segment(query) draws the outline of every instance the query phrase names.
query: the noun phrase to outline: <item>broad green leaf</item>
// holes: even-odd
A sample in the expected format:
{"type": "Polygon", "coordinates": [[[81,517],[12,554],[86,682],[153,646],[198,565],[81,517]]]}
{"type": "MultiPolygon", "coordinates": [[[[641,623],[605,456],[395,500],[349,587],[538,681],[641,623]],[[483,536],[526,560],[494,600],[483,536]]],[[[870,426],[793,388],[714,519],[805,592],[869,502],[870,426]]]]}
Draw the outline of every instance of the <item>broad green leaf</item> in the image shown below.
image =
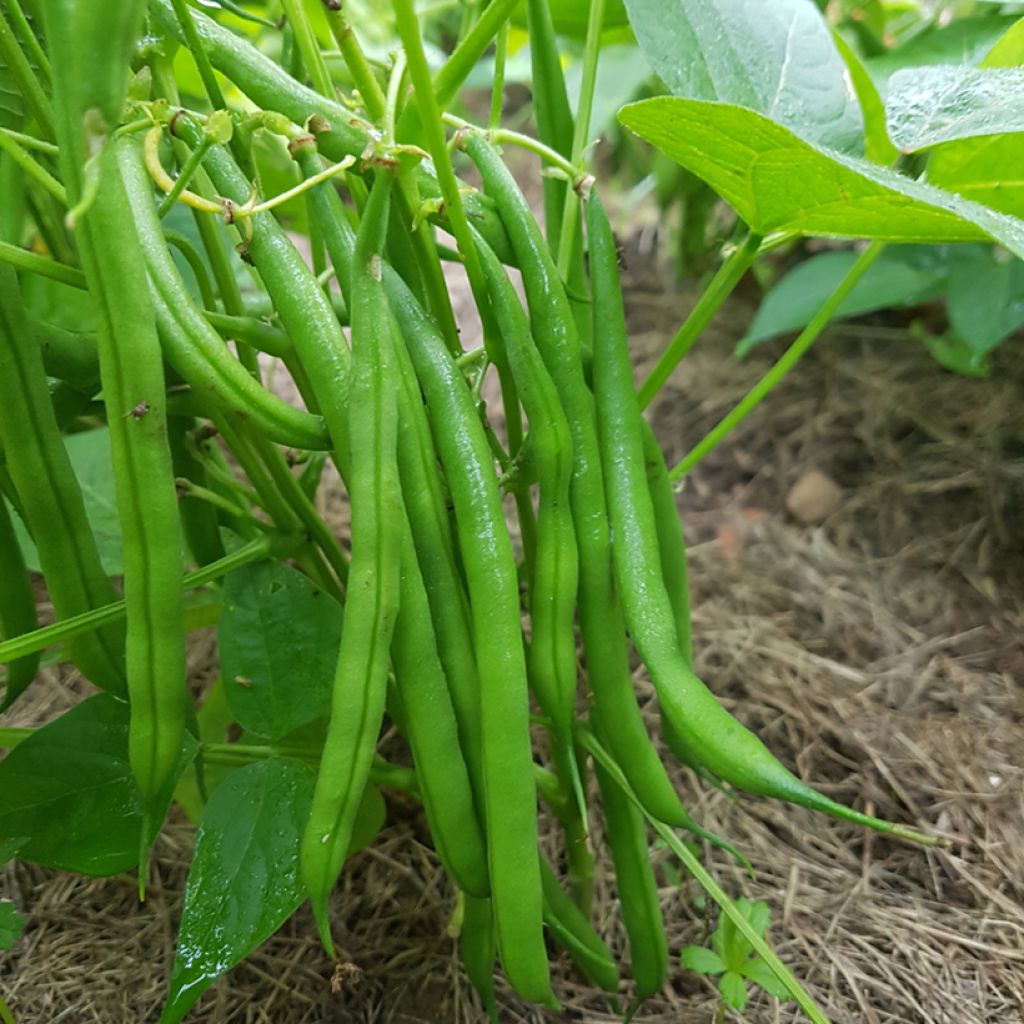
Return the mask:
{"type": "Polygon", "coordinates": [[[1024,223],[858,158],[810,145],[782,126],[754,112],[726,104],[660,97],[628,105],[619,115],[621,122],[710,184],[757,234],[785,231],[832,237],[864,237],[906,242],[974,241],[990,237],[1024,257],[1024,223]]]}
{"type": "MultiPolygon", "coordinates": [[[[223,743],[227,740],[230,726],[234,723],[234,717],[229,707],[222,679],[218,678],[211,687],[196,714],[200,741],[204,743],[223,743]]],[[[197,758],[192,770],[183,774],[175,791],[174,798],[194,825],[198,825],[201,820],[206,801],[199,785],[198,771],[200,762],[197,758]]],[[[206,757],[201,764],[206,793],[210,794],[236,766],[213,761],[206,757]]]]}
{"type": "Polygon", "coordinates": [[[997,68],[1014,67],[1024,64],[1024,18],[1021,18],[1009,28],[1006,32],[996,43],[980,63],[982,68],[997,68]]]}
{"type": "MultiPolygon", "coordinates": [[[[799,330],[806,326],[843,279],[857,259],[857,253],[844,250],[822,253],[803,261],[781,279],[764,298],[747,333],[737,346],[737,355],[743,356],[759,343],[778,335],[799,330]]],[[[948,279],[949,263],[939,255],[943,250],[926,247],[895,247],[884,252],[857,283],[836,314],[836,319],[858,316],[871,312],[925,301],[938,295],[948,279]]]]}
{"type": "MultiPolygon", "coordinates": [[[[82,491],[86,514],[95,536],[104,570],[112,577],[123,574],[121,533],[115,498],[109,435],[107,427],[95,429],[65,436],[64,443],[82,491]]],[[[28,569],[38,574],[42,572],[35,546],[19,516],[13,515],[14,526],[28,569]]]]}
{"type": "Polygon", "coordinates": [[[739,973],[732,971],[726,971],[722,976],[719,982],[719,987],[723,1000],[729,1007],[742,1012],[745,1008],[749,999],[744,978],[739,973]]]}
{"type": "MultiPolygon", "coordinates": [[[[101,693],[81,703],[19,744],[0,764],[0,840],[28,837],[18,853],[19,858],[49,867],[103,877],[132,868],[138,861],[143,820],[135,783],[128,761],[128,704],[101,693]]],[[[152,832],[154,836],[170,801],[177,775],[162,794],[152,832]]],[[[195,740],[186,735],[177,774],[184,770],[196,753],[195,740]]]]}
{"type": "Polygon", "coordinates": [[[722,973],[726,970],[726,965],[718,954],[713,950],[700,946],[692,945],[684,948],[680,953],[680,959],[684,966],[695,973],[703,975],[710,975],[722,973]]]}
{"type": "Polygon", "coordinates": [[[789,999],[790,995],[785,985],[778,978],[765,961],[758,957],[746,962],[743,969],[743,975],[771,995],[781,1000],[789,999]]]}
{"type": "Polygon", "coordinates": [[[886,82],[891,75],[903,68],[950,64],[977,64],[1017,20],[1016,16],[975,16],[956,20],[942,27],[932,28],[920,33],[884,56],[866,61],[867,68],[884,96],[886,82]]]}
{"type": "Polygon", "coordinates": [[[928,178],[935,185],[955,193],[970,201],[982,204],[1000,212],[1024,218],[1024,132],[958,141],[940,146],[930,152],[928,164],[928,178]]]}
{"type": "Polygon", "coordinates": [[[833,32],[833,38],[839,52],[845,63],[862,111],[865,137],[865,155],[876,164],[891,165],[898,158],[899,152],[890,139],[887,131],[885,107],[872,80],[859,56],[838,32],[833,32]]]}
{"type": "Polygon", "coordinates": [[[1012,132],[1024,132],[1024,69],[1014,68],[981,69],[965,66],[938,66],[897,71],[890,79],[886,105],[888,130],[892,139],[902,152],[909,153],[954,140],[1012,132]]]}
{"type": "Polygon", "coordinates": [[[1003,258],[990,250],[978,254],[977,258],[963,261],[951,277],[947,303],[950,325],[954,333],[967,345],[971,352],[970,366],[979,373],[987,370],[987,357],[996,346],[1024,324],[1024,262],[1003,258]]]}
{"type": "Polygon", "coordinates": [[[18,912],[13,903],[5,901],[0,901],[0,951],[9,951],[17,941],[25,927],[26,919],[18,912]]]}
{"type": "Polygon", "coordinates": [[[724,102],[752,110],[788,127],[801,137],[846,152],[863,152],[863,126],[856,98],[849,85],[846,68],[821,13],[810,0],[775,0],[771,3],[752,3],[747,0],[627,0],[631,24],[650,64],[672,94],[687,99],[724,102]]]}
{"type": "Polygon", "coordinates": [[[341,608],[332,597],[318,588],[305,576],[277,562],[265,561],[235,570],[224,579],[225,607],[217,627],[222,673],[229,706],[242,728],[275,740],[328,713],[341,630],[341,608]]]}
{"type": "Polygon", "coordinates": [[[292,761],[272,760],[243,767],[230,775],[211,796],[198,831],[194,855],[187,881],[168,1001],[161,1019],[163,1024],[180,1021],[208,986],[273,934],[299,906],[304,894],[298,871],[300,842],[312,799],[315,776],[308,767],[292,761]]]}
{"type": "MultiPolygon", "coordinates": [[[[272,759],[236,770],[213,792],[204,812],[189,873],[168,1000],[160,1024],[177,1024],[215,979],[232,968],[269,937],[290,917],[305,897],[299,874],[299,846],[310,808],[315,778],[311,769],[297,762],[272,759]]],[[[349,856],[373,840],[384,820],[384,801],[375,787],[368,787],[357,815],[349,856]]]]}
{"type": "MultiPolygon", "coordinates": [[[[590,4],[589,0],[548,0],[555,29],[560,34],[577,38],[586,37],[590,4]]],[[[626,26],[629,22],[623,0],[606,0],[604,20],[605,31],[626,26]]],[[[518,25],[526,25],[525,13],[521,7],[516,10],[515,20],[518,25]]]]}

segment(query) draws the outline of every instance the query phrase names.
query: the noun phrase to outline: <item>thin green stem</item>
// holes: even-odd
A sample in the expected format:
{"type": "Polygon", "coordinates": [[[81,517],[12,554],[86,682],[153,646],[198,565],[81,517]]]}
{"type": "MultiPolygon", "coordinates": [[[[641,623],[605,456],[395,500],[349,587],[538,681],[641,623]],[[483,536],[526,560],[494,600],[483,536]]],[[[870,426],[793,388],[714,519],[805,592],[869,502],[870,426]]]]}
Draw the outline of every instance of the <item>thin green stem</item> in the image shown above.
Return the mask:
{"type": "Polygon", "coordinates": [[[54,144],[38,138],[32,135],[7,128],[0,127],[0,135],[4,135],[16,142],[26,149],[41,152],[51,156],[56,156],[59,152],[58,147],[54,144]]]}
{"type": "Polygon", "coordinates": [[[196,64],[204,88],[214,109],[224,109],[226,105],[223,95],[209,59],[194,23],[191,13],[185,0],[171,0],[175,14],[185,37],[186,45],[196,64]]]}
{"type": "Polygon", "coordinates": [[[336,92],[329,71],[306,14],[302,0],[280,0],[288,22],[294,32],[295,44],[313,84],[314,89],[322,95],[332,100],[336,99],[336,92]]]}
{"type": "Polygon", "coordinates": [[[24,45],[30,52],[31,59],[35,62],[44,79],[49,83],[51,78],[51,69],[49,60],[19,3],[18,0],[3,0],[16,33],[20,34],[24,45]]]}
{"type": "Polygon", "coordinates": [[[400,101],[402,85],[407,67],[407,58],[405,52],[400,52],[397,57],[388,82],[388,86],[383,113],[383,125],[387,144],[395,144],[397,113],[398,107],[400,101]]]}
{"type": "Polygon", "coordinates": [[[461,41],[433,80],[433,90],[439,106],[446,107],[453,98],[501,27],[506,25],[519,0],[491,0],[477,21],[461,41]]]}
{"type": "Polygon", "coordinates": [[[500,128],[504,105],[504,96],[508,43],[509,28],[507,22],[499,28],[496,40],[491,102],[488,125],[491,131],[500,128]]]}
{"type": "MultiPolygon", "coordinates": [[[[571,156],[572,163],[580,167],[588,141],[600,51],[600,39],[604,21],[605,0],[593,0],[590,6],[580,91],[574,128],[571,156]]],[[[580,198],[572,187],[566,189],[558,251],[558,269],[563,280],[568,279],[576,237],[580,198]]]]}
{"type": "Polygon", "coordinates": [[[740,247],[734,250],[723,263],[701,296],[698,302],[639,390],[638,399],[641,409],[646,407],[666,382],[676,367],[688,352],[759,254],[761,237],[751,233],[740,247]]]}
{"type": "Polygon", "coordinates": [[[46,277],[84,290],[86,286],[84,275],[79,269],[36,254],[11,243],[0,241],[0,261],[14,266],[20,269],[46,277]]]}
{"type": "Polygon", "coordinates": [[[13,138],[5,132],[0,132],[0,151],[6,152],[15,164],[46,191],[60,202],[63,206],[67,207],[67,195],[63,185],[39,163],[13,138]]]}
{"type": "Polygon", "coordinates": [[[338,45],[340,52],[354,84],[362,99],[366,109],[372,120],[379,123],[384,114],[385,104],[384,93],[346,16],[341,2],[335,9],[325,0],[324,9],[328,26],[338,45]]]}
{"type": "Polygon", "coordinates": [[[190,153],[180,170],[171,189],[160,202],[158,209],[158,216],[162,219],[170,211],[200,165],[207,151],[214,142],[212,136],[204,135],[200,145],[190,153]]]}
{"type": "Polygon", "coordinates": [[[52,106],[39,80],[21,49],[13,32],[4,17],[0,15],[0,55],[7,64],[7,68],[30,110],[44,132],[52,138],[54,134],[52,106]]]}
{"type": "Polygon", "coordinates": [[[570,161],[551,147],[528,135],[505,128],[501,128],[489,131],[478,127],[470,122],[453,114],[446,113],[441,116],[444,123],[459,129],[480,131],[495,145],[511,144],[534,153],[563,173],[570,182],[575,183],[580,177],[578,168],[570,161]]]}
{"type": "Polygon", "coordinates": [[[198,253],[187,238],[177,232],[165,231],[164,236],[168,244],[177,248],[188,264],[196,280],[203,305],[208,309],[215,308],[215,301],[213,289],[204,263],[198,253]]]}
{"type": "MultiPolygon", "coordinates": [[[[0,643],[0,663],[7,663],[55,644],[92,631],[122,619],[125,614],[125,602],[120,600],[0,643]]],[[[184,590],[195,589],[221,577],[235,569],[270,555],[283,540],[279,537],[262,536],[251,541],[230,554],[195,571],[184,575],[182,582],[184,590]]]]}
{"type": "Polygon", "coordinates": [[[670,480],[676,481],[695,466],[721,442],[782,380],[816,340],[856,284],[885,248],[887,242],[875,240],[865,249],[843,279],[807,326],[773,366],[729,413],[669,473],[670,480]]]}
{"type": "Polygon", "coordinates": [[[766,941],[751,925],[692,852],[685,845],[672,828],[652,816],[635,794],[618,764],[597,740],[589,728],[580,726],[578,730],[579,741],[601,766],[643,815],[696,881],[718,905],[756,952],[765,962],[813,1024],[829,1024],[828,1020],[794,975],[782,962],[766,941]]]}

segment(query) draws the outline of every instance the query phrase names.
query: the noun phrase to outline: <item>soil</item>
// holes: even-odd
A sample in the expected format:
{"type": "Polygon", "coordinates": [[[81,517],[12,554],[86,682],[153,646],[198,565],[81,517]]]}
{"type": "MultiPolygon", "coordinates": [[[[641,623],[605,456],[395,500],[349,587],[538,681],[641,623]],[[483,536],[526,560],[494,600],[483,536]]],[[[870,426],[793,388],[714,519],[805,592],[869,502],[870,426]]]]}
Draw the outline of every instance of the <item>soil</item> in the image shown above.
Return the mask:
{"type": "MultiPolygon", "coordinates": [[[[835,1024],[1006,1024],[1024,1014],[1024,580],[1024,350],[1017,341],[1000,349],[990,381],[967,380],[945,372],[890,319],[878,318],[834,327],[775,394],[688,476],[678,500],[689,540],[697,668],[729,708],[758,732],[781,759],[834,798],[947,839],[948,848],[920,848],[762,799],[730,799],[676,766],[672,771],[692,815],[746,853],[756,873],[750,878],[721,851],[702,845],[702,860],[728,893],[767,901],[773,912],[768,938],[835,1024]],[[827,481],[828,499],[796,518],[792,490],[812,470],[827,481]]],[[[378,840],[349,863],[333,902],[340,964],[325,959],[307,909],[209,991],[189,1020],[202,1024],[417,1024],[484,1020],[448,932],[455,897],[433,854],[423,818],[400,796],[389,796],[389,822],[378,840]]],[[[194,830],[175,815],[156,845],[148,902],[138,905],[132,876],[92,880],[17,863],[0,873],[1,890],[30,918],[26,934],[0,965],[0,985],[18,1024],[133,1024],[157,1020],[169,971],[194,830]]],[[[768,345],[741,363],[730,352],[751,316],[756,296],[743,291],[710,328],[650,413],[671,464],[725,413],[782,349],[768,345]]],[[[639,374],[651,365],[693,300],[634,246],[627,255],[630,330],[639,374]]],[[[497,981],[503,1022],[614,1021],[622,1018],[556,954],[557,1014],[523,1006],[497,981]]],[[[655,851],[671,951],[707,941],[715,916],[661,848],[655,851]]],[[[636,1021],[690,1024],[714,1021],[719,1003],[713,984],[676,966],[664,991],[639,1009],[636,1021]]],[[[11,725],[47,722],[81,694],[83,685],[66,671],[49,670],[9,717],[11,725]]],[[[595,828],[595,924],[624,963],[629,959],[603,837],[595,828]]],[[[755,991],[743,1019],[756,1024],[802,1020],[796,1007],[755,991]]],[[[217,673],[212,636],[200,634],[191,647],[196,685],[217,673]]],[[[635,682],[654,723],[651,686],[640,672],[635,682]]]]}

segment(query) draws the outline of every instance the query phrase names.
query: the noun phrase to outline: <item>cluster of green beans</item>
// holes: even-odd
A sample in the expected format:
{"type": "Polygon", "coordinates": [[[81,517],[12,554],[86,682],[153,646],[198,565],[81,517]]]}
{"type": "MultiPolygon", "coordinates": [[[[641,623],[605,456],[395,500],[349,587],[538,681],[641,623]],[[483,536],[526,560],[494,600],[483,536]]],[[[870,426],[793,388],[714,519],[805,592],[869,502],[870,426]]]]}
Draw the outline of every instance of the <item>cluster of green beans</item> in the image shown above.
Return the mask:
{"type": "MultiPolygon", "coordinates": [[[[601,814],[627,938],[633,1004],[664,986],[670,961],[647,830],[685,829],[744,859],[687,813],[644,720],[631,677],[635,660],[650,674],[670,749],[702,777],[915,839],[922,837],[831,801],[802,782],[723,707],[694,671],[684,539],[664,460],[634,392],[614,235],[590,178],[565,173],[585,134],[573,129],[547,4],[527,4],[538,89],[538,146],[564,173],[545,182],[545,234],[488,132],[463,125],[449,141],[436,104],[448,101],[514,5],[495,0],[432,83],[410,3],[395,4],[410,71],[379,82],[335,3],[326,6],[361,96],[340,102],[298,4],[290,4],[289,71],[184,2],[151,0],[144,48],[144,1],[109,5],[99,0],[41,0],[52,89],[33,96],[38,130],[55,141],[72,264],[50,275],[88,291],[97,312],[95,335],[34,323],[13,268],[0,263],[0,487],[32,536],[69,657],[90,681],[131,702],[130,761],[147,814],[174,783],[190,715],[181,609],[187,550],[211,578],[243,557],[281,551],[344,606],[331,709],[298,867],[326,949],[332,952],[331,893],[343,868],[386,718],[406,740],[435,850],[454,888],[464,969],[493,1017],[495,962],[520,998],[554,1008],[548,936],[590,982],[616,997],[624,990],[619,963],[590,922],[594,820],[601,814]],[[118,597],[104,570],[60,432],[86,409],[108,424],[124,550],[124,608],[90,631],[81,621],[118,597]],[[252,140],[258,131],[284,137],[310,218],[314,273],[259,184],[252,140]],[[429,218],[442,219],[455,236],[485,331],[480,351],[463,352],[429,218]],[[324,460],[334,461],[352,509],[348,535],[335,535],[314,506],[324,460]],[[169,71],[179,41],[191,45],[213,113],[183,108],[169,71]],[[306,407],[295,407],[264,386],[258,348],[282,358],[306,407]],[[203,252],[163,225],[174,203],[191,205],[203,252]],[[225,99],[214,68],[250,100],[224,133],[225,99]],[[453,174],[453,151],[474,164],[484,188],[465,193],[453,174]],[[232,242],[252,269],[245,299],[224,248],[232,242]],[[500,379],[500,409],[488,408],[483,378],[492,366],[500,379]],[[182,251],[199,283],[196,297],[169,252],[182,251]],[[224,528],[249,543],[226,556],[224,528]],[[519,267],[526,301],[522,302],[505,265],[519,267]]],[[[0,651],[9,648],[4,710],[34,678],[41,644],[9,645],[37,627],[35,602],[6,507],[0,500],[0,651]]],[[[48,263],[21,259],[22,274],[48,263]]]]}

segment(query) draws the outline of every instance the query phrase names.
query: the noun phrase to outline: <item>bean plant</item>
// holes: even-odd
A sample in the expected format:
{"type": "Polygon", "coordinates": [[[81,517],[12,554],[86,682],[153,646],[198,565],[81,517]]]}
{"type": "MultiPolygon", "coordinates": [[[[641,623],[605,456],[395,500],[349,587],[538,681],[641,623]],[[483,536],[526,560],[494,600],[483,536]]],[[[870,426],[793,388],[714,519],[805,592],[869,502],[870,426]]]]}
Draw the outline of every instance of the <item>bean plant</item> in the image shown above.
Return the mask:
{"type": "MultiPolygon", "coordinates": [[[[835,802],[796,775],[721,704],[695,670],[685,555],[674,487],[795,365],[890,243],[998,242],[1011,260],[1024,254],[1024,226],[1012,210],[985,205],[978,136],[1015,130],[1008,106],[975,118],[906,109],[891,140],[878,91],[847,48],[841,52],[812,0],[650,0],[468,4],[440,38],[409,0],[389,5],[398,46],[386,54],[365,48],[343,2],[192,6],[185,0],[3,0],[0,130],[0,649],[7,711],[47,665],[68,661],[97,691],[40,729],[0,729],[0,852],[48,867],[100,876],[135,870],[144,898],[152,847],[173,802],[198,824],[163,1023],[182,1021],[211,983],[251,953],[308,900],[329,958],[343,910],[334,887],[348,860],[381,830],[388,790],[419,802],[447,879],[463,964],[487,1014],[497,1019],[496,965],[520,999],[556,1009],[549,959],[561,954],[626,1017],[666,985],[671,959],[650,854],[652,833],[721,908],[727,943],[697,969],[745,974],[821,1023],[826,1017],[764,939],[764,921],[724,893],[682,834],[692,833],[749,867],[743,853],[693,819],[672,782],[661,748],[711,784],[793,803],[921,844],[936,838],[835,802]],[[625,17],[667,93],[622,108],[618,119],[730,204],[744,230],[650,375],[634,384],[614,233],[591,158],[591,116],[605,30],[624,31],[625,17]],[[781,359],[678,465],[669,467],[643,413],[748,268],[779,245],[810,237],[866,239],[781,359]],[[595,820],[602,819],[629,949],[614,957],[590,918],[595,820]],[[502,86],[512,23],[531,57],[534,127],[524,134],[506,124],[502,86]],[[185,661],[188,632],[216,624],[221,676],[197,698],[185,661]],[[455,113],[461,87],[494,46],[491,112],[475,120],[455,113]],[[631,678],[635,658],[654,682],[663,747],[652,742],[631,678]],[[557,32],[583,39],[578,101],[570,105],[557,32]],[[518,148],[544,189],[537,214],[505,160],[518,148]],[[894,144],[946,167],[917,178],[891,166],[894,144]],[[328,462],[347,494],[347,525],[322,499],[328,462]],[[457,317],[448,282],[468,280],[476,311],[457,317]],[[538,838],[554,828],[562,845],[556,860],[538,838]],[[45,626],[30,573],[46,583],[45,626]],[[283,367],[289,388],[272,387],[271,365],[283,367]]],[[[1020,44],[1013,24],[996,46],[1005,72],[1020,44]]],[[[957,70],[985,102],[986,67],[957,70]]],[[[6,943],[19,932],[7,907],[6,943]]]]}

